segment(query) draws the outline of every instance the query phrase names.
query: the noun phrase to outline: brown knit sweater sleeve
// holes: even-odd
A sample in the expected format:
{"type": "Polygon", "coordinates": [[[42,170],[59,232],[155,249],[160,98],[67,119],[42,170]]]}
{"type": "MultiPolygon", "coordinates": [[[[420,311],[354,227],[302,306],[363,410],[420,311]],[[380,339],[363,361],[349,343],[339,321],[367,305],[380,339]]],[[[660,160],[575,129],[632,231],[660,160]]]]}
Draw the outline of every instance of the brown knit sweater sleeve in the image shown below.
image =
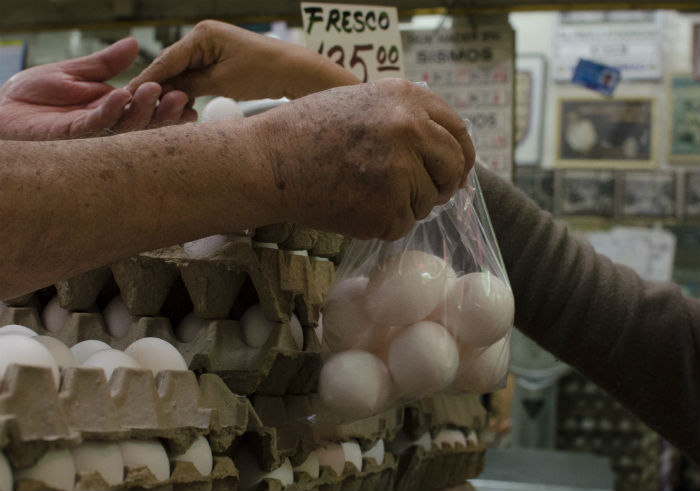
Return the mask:
{"type": "Polygon", "coordinates": [[[515,297],[515,325],[544,348],[572,366],[609,393],[652,428],[696,461],[700,460],[700,301],[684,297],[678,287],[672,283],[657,283],[645,281],[629,268],[615,264],[595,252],[590,245],[569,235],[565,225],[555,220],[515,187],[485,168],[479,167],[477,173],[515,297]]]}

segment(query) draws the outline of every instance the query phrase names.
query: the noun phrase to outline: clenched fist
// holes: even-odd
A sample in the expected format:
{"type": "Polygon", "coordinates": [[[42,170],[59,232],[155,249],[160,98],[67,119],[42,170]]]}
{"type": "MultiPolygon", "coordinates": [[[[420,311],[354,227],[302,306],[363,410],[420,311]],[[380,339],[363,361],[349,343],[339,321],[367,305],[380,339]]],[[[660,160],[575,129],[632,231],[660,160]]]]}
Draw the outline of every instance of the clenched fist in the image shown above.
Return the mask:
{"type": "Polygon", "coordinates": [[[406,234],[415,221],[426,217],[434,206],[447,202],[460,185],[464,185],[467,174],[474,164],[475,152],[464,123],[457,113],[435,94],[410,82],[396,79],[387,80],[332,89],[307,96],[257,116],[259,131],[263,131],[276,186],[282,198],[288,221],[361,238],[396,239],[406,234]]]}

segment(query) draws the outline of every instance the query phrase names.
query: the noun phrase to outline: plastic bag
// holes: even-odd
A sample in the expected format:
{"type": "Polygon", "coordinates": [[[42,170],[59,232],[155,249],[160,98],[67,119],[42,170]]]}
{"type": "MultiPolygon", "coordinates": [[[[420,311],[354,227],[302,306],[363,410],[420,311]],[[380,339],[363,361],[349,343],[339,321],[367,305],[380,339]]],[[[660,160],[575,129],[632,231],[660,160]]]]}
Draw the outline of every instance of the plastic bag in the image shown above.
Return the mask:
{"type": "Polygon", "coordinates": [[[509,344],[514,312],[514,300],[475,171],[471,170],[465,188],[458,190],[448,203],[433,209],[429,216],[418,222],[404,238],[393,242],[353,240],[344,254],[326,298],[322,312],[323,364],[319,378],[319,397],[325,410],[338,420],[345,421],[368,417],[391,407],[434,394],[448,388],[478,394],[489,392],[504,386],[510,355],[509,344]]]}

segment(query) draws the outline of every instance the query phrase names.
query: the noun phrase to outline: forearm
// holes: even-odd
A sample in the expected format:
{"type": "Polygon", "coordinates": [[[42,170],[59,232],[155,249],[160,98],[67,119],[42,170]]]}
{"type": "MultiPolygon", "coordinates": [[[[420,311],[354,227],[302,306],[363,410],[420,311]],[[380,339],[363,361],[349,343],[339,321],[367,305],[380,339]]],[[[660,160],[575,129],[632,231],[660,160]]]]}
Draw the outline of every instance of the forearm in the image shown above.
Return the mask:
{"type": "Polygon", "coordinates": [[[217,233],[224,233],[260,225],[281,219],[273,213],[272,200],[278,199],[269,160],[261,157],[264,152],[251,119],[224,124],[192,125],[108,137],[59,142],[0,142],[0,172],[3,177],[0,183],[0,222],[4,225],[0,238],[0,298],[12,297],[136,253],[217,233]]]}
{"type": "Polygon", "coordinates": [[[615,264],[594,252],[590,246],[569,236],[565,225],[555,221],[515,188],[487,171],[480,169],[479,176],[491,218],[513,289],[516,302],[515,325],[548,350],[580,371],[619,400],[646,423],[695,459],[700,455],[700,339],[700,302],[683,297],[677,285],[642,281],[632,270],[615,264]]]}

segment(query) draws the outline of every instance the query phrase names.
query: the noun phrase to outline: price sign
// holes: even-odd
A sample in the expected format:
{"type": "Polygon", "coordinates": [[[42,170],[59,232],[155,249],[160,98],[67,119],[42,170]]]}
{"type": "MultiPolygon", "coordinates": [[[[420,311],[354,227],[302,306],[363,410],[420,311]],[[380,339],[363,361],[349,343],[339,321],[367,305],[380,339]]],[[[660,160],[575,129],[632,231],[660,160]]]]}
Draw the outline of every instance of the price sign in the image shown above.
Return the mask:
{"type": "Polygon", "coordinates": [[[389,77],[404,78],[403,59],[397,9],[392,7],[319,3],[304,3],[301,6],[306,43],[308,47],[329,58],[350,71],[364,82],[389,77]]]}

